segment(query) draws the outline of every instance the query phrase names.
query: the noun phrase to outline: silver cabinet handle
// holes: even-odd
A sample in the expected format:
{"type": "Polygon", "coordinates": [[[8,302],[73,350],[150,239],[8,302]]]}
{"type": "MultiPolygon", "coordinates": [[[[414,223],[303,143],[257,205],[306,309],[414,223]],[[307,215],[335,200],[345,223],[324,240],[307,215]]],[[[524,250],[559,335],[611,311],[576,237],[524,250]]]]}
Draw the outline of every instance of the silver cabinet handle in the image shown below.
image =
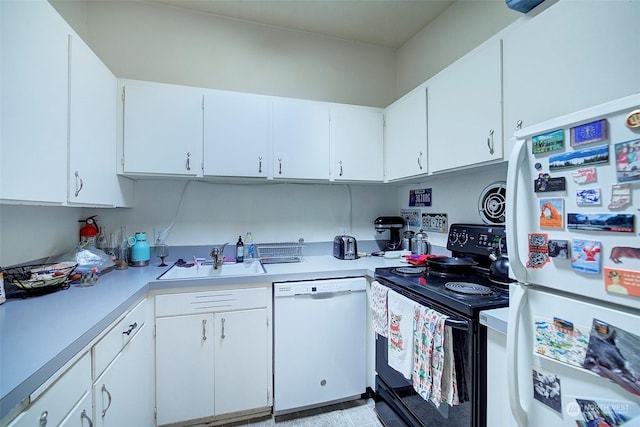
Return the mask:
{"type": "Polygon", "coordinates": [[[206,319],[202,320],[202,340],[205,341],[206,341],[207,338],[206,333],[206,319]]]}
{"type": "Polygon", "coordinates": [[[419,156],[418,156],[417,160],[419,167],[420,171],[421,170],[423,169],[422,164],[421,158],[423,153],[421,152],[419,152],[419,156]]]}
{"type": "Polygon", "coordinates": [[[47,425],[48,411],[44,411],[41,415],[39,419],[39,425],[40,427],[44,427],[47,425]]]}
{"type": "Polygon", "coordinates": [[[226,322],[225,318],[222,318],[221,321],[221,337],[223,340],[226,336],[225,335],[225,322],[226,322]]]}
{"type": "Polygon", "coordinates": [[[107,406],[102,412],[102,416],[103,418],[106,414],[106,413],[110,407],[112,402],[112,398],[110,393],[107,389],[105,384],[103,384],[101,388],[101,392],[104,393],[106,393],[108,398],[108,402],[107,406]]]}
{"type": "Polygon", "coordinates": [[[279,166],[279,170],[278,174],[282,175],[282,158],[278,158],[279,166]]]}
{"type": "Polygon", "coordinates": [[[522,120],[518,120],[516,123],[516,130],[517,130],[521,129],[523,125],[523,121],[522,120]]]}
{"type": "Polygon", "coordinates": [[[86,410],[83,409],[81,415],[80,413],[81,422],[82,424],[82,419],[86,419],[89,424],[89,427],[93,427],[93,423],[90,417],[86,414],[86,410]]]}
{"type": "Polygon", "coordinates": [[[259,156],[259,165],[258,172],[261,173],[262,173],[262,156],[259,156]]]}
{"type": "Polygon", "coordinates": [[[186,170],[189,171],[191,170],[190,163],[190,158],[191,154],[192,153],[188,152],[185,154],[187,155],[186,166],[186,170]]]}
{"type": "Polygon", "coordinates": [[[490,154],[494,154],[494,143],[493,141],[494,129],[491,129],[489,132],[489,136],[487,139],[487,143],[489,150],[489,152],[490,154]]]}
{"type": "Polygon", "coordinates": [[[75,171],[75,182],[76,186],[75,197],[77,197],[83,187],[83,181],[81,177],[80,176],[78,171],[75,171]],[[80,185],[78,187],[78,180],[80,185]]]}
{"type": "Polygon", "coordinates": [[[125,334],[129,336],[136,327],[137,329],[137,322],[133,322],[135,323],[129,325],[129,328],[125,331],[122,332],[122,334],[125,334]]]}
{"type": "Polygon", "coordinates": [[[339,175],[339,176],[343,176],[343,168],[342,163],[343,165],[342,161],[339,161],[340,168],[339,175]]]}

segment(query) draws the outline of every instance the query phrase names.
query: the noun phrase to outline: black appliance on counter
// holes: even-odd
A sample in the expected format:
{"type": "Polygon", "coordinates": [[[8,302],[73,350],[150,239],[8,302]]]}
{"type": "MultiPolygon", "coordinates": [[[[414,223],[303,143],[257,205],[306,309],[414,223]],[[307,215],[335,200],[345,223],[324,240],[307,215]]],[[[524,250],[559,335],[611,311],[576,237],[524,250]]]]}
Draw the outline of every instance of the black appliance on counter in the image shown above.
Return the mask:
{"type": "Polygon", "coordinates": [[[490,271],[491,261],[489,255],[495,253],[506,253],[504,226],[498,225],[452,224],[449,231],[447,247],[452,253],[452,257],[438,259],[439,263],[417,266],[379,268],[375,269],[375,280],[423,306],[449,316],[445,324],[452,329],[458,392],[461,403],[452,407],[443,402],[439,408],[424,399],[414,391],[411,381],[389,366],[387,352],[387,338],[376,335],[376,413],[386,426],[482,427],[486,425],[486,329],[479,324],[479,311],[508,306],[509,298],[508,285],[493,279],[490,271]]]}

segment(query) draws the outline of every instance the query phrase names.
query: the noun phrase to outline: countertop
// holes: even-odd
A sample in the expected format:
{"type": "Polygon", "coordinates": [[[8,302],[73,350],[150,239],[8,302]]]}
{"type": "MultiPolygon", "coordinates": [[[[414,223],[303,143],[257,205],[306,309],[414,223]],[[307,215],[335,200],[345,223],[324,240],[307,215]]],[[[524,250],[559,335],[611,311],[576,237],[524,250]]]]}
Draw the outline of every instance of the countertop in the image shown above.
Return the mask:
{"type": "MultiPolygon", "coordinates": [[[[222,285],[258,283],[269,283],[281,281],[306,280],[360,276],[373,276],[375,268],[402,265],[401,259],[387,259],[379,257],[368,257],[355,260],[339,260],[330,255],[305,256],[301,263],[265,264],[266,274],[230,277],[181,280],[156,280],[168,267],[158,267],[157,261],[146,267],[130,267],[125,270],[114,270],[101,276],[94,286],[84,287],[73,285],[68,289],[42,296],[23,299],[10,299],[0,306],[0,419],[31,394],[101,333],[134,303],[142,298],[150,291],[174,290],[181,287],[213,287],[222,285]]],[[[168,259],[169,265],[176,260],[168,259]]]]}
{"type": "Polygon", "coordinates": [[[481,311],[479,317],[480,323],[485,326],[502,334],[506,335],[508,323],[509,307],[501,308],[490,310],[481,311]]]}

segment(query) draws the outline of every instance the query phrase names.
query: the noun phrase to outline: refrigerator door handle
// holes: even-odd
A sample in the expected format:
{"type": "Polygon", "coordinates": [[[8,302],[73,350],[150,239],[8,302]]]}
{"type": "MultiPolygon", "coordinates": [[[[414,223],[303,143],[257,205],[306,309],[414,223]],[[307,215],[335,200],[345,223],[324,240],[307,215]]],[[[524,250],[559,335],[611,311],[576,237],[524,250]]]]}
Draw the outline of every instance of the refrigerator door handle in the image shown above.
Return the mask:
{"type": "Polygon", "coordinates": [[[517,204],[518,178],[518,172],[523,164],[526,153],[526,139],[522,139],[512,138],[511,140],[514,145],[509,161],[507,174],[506,211],[506,227],[507,246],[509,253],[509,259],[510,271],[512,278],[521,282],[526,283],[526,268],[521,261],[516,233],[518,226],[517,204]]]}
{"type": "Polygon", "coordinates": [[[522,309],[526,302],[526,286],[522,284],[518,284],[512,287],[509,311],[507,333],[507,372],[509,401],[512,415],[519,427],[524,427],[528,425],[528,419],[526,411],[521,404],[519,389],[518,376],[519,369],[518,362],[518,335],[520,319],[522,309]]]}

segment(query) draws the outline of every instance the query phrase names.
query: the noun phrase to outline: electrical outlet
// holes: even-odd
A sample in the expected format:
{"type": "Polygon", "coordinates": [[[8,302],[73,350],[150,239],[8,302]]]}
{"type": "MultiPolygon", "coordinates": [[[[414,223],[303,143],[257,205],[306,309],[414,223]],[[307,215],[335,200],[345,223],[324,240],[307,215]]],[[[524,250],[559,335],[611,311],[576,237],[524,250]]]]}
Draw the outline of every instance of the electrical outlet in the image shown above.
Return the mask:
{"type": "Polygon", "coordinates": [[[159,243],[164,243],[164,238],[166,238],[166,236],[162,236],[166,229],[154,227],[154,236],[153,245],[155,245],[159,243]]]}

